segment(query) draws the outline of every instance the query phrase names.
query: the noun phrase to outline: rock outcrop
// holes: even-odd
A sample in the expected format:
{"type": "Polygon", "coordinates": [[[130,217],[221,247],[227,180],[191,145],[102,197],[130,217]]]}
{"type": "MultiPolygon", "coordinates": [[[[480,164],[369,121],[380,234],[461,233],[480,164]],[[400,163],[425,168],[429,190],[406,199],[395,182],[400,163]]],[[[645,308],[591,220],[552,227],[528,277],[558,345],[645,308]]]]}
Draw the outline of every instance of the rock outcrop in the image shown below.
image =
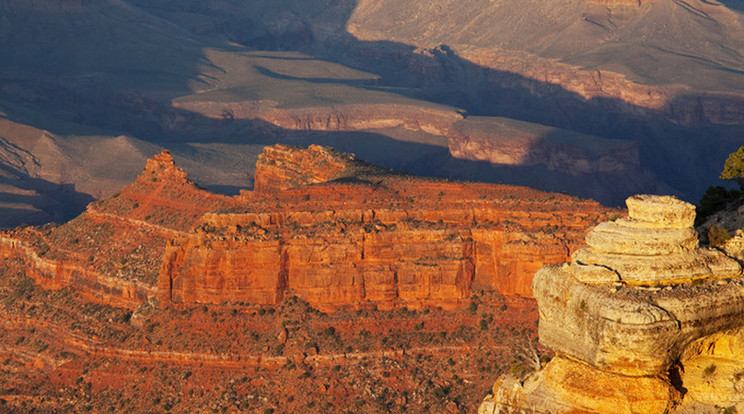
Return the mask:
{"type": "Polygon", "coordinates": [[[295,295],[322,309],[378,305],[382,307],[434,305],[452,307],[481,289],[530,296],[528,274],[544,263],[560,261],[579,246],[571,242],[593,218],[610,212],[595,204],[515,187],[460,183],[403,176],[357,161],[351,156],[313,145],[307,150],[278,145],[266,149],[257,166],[255,193],[244,193],[234,209],[206,214],[197,224],[195,231],[176,239],[167,247],[159,279],[160,300],[180,302],[225,302],[275,303],[288,295],[295,295]],[[560,223],[549,218],[560,210],[560,223]]]}
{"type": "Polygon", "coordinates": [[[456,158],[478,161],[487,161],[493,164],[515,166],[529,166],[544,165],[548,170],[568,173],[573,175],[588,174],[615,174],[636,173],[640,168],[638,145],[631,141],[598,138],[552,127],[495,117],[469,117],[456,123],[448,137],[450,153],[456,158]]]}
{"type": "Polygon", "coordinates": [[[258,193],[270,193],[298,187],[326,182],[338,178],[344,173],[349,174],[347,167],[356,160],[352,155],[339,153],[317,145],[310,145],[306,151],[299,152],[290,147],[279,145],[267,147],[259,157],[256,167],[254,186],[254,191],[258,193]]]}
{"type": "Polygon", "coordinates": [[[744,324],[744,284],[739,263],[719,251],[700,247],[692,226],[695,214],[694,206],[671,197],[641,195],[627,199],[629,218],[599,224],[586,237],[588,246],[575,252],[570,263],[546,266],[535,274],[533,288],[540,315],[539,329],[540,341],[556,351],[557,356],[542,369],[525,378],[505,377],[494,386],[494,393],[481,408],[481,412],[550,412],[635,413],[694,412],[696,404],[730,406],[744,399],[736,385],[741,372],[733,368],[744,356],[737,351],[742,345],[739,330],[744,324]],[[708,361],[717,359],[729,361],[719,372],[722,392],[716,391],[712,374],[717,365],[708,361]]]}
{"type": "Polygon", "coordinates": [[[590,201],[518,187],[445,181],[406,176],[356,160],[354,156],[314,145],[307,149],[278,145],[266,148],[256,165],[256,189],[231,197],[213,194],[191,183],[167,151],[150,159],[139,178],[111,198],[90,204],[84,214],[65,225],[15,230],[0,237],[0,255],[25,261],[29,274],[44,287],[56,289],[70,286],[99,301],[132,307],[153,296],[175,302],[275,304],[285,297],[296,295],[318,308],[332,310],[344,307],[456,306],[480,290],[530,297],[532,276],[542,265],[564,261],[581,246],[585,229],[612,214],[621,213],[590,201]]]}
{"type": "Polygon", "coordinates": [[[136,180],[110,198],[89,204],[85,212],[74,220],[59,226],[47,225],[40,228],[19,228],[0,235],[0,257],[23,261],[28,275],[44,288],[55,289],[71,287],[93,300],[125,307],[135,307],[157,294],[156,281],[162,253],[167,241],[192,227],[195,220],[208,211],[231,204],[232,198],[209,193],[187,180],[185,171],[176,166],[169,152],[165,151],[148,160],[145,168],[136,180]]]}

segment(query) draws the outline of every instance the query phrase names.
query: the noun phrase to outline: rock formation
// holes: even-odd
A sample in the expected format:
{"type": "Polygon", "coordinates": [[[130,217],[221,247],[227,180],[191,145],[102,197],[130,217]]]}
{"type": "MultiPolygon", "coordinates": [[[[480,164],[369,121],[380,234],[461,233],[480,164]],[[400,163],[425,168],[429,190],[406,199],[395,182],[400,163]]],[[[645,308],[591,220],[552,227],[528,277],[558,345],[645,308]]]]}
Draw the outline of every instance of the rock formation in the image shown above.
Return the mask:
{"type": "MultiPolygon", "coordinates": [[[[573,213],[565,203],[577,203],[559,196],[543,205],[528,198],[542,199],[542,193],[511,187],[458,183],[402,176],[355,160],[350,156],[316,146],[303,150],[280,145],[268,148],[258,160],[255,193],[244,193],[238,206],[228,211],[208,213],[196,224],[196,231],[175,239],[167,249],[158,282],[162,300],[181,302],[235,302],[276,303],[287,295],[294,295],[327,310],[342,306],[417,306],[432,304],[452,307],[479,289],[531,296],[524,274],[546,262],[559,261],[578,246],[570,242],[596,213],[573,213]],[[561,223],[552,224],[548,210],[560,209],[561,223]]],[[[596,209],[597,205],[578,202],[583,208],[596,209]]]]}
{"type": "Polygon", "coordinates": [[[192,227],[194,220],[207,211],[231,204],[231,198],[209,193],[187,180],[185,172],[176,166],[169,152],[165,151],[148,160],[145,168],[136,180],[110,198],[90,204],[81,216],[59,227],[48,225],[38,228],[19,228],[0,235],[0,257],[21,259],[25,262],[28,275],[43,287],[53,289],[71,287],[84,293],[92,299],[125,307],[135,307],[157,293],[155,285],[163,249],[167,241],[192,227]]]}
{"type": "Polygon", "coordinates": [[[521,378],[506,376],[495,384],[493,393],[481,407],[480,413],[539,412],[643,413],[698,412],[705,407],[734,405],[744,400],[740,381],[744,372],[735,366],[744,359],[740,329],[744,324],[744,284],[739,263],[716,250],[698,247],[697,235],[692,227],[695,211],[693,206],[672,197],[640,195],[627,199],[629,217],[597,225],[586,237],[588,246],[573,253],[571,263],[545,266],[534,276],[533,289],[540,313],[539,331],[540,341],[556,351],[556,357],[542,369],[521,378]]]}
{"type": "Polygon", "coordinates": [[[469,117],[454,124],[448,138],[450,153],[456,158],[480,161],[487,161],[493,164],[517,166],[527,166],[544,165],[548,170],[564,172],[574,175],[587,174],[619,174],[634,173],[640,169],[638,146],[632,141],[603,139],[555,128],[502,118],[490,117],[469,117]]]}
{"type": "Polygon", "coordinates": [[[496,291],[505,295],[531,296],[531,275],[544,264],[562,262],[580,246],[586,228],[617,212],[590,201],[518,187],[444,181],[406,176],[356,160],[354,156],[318,146],[302,149],[280,145],[266,148],[256,166],[255,189],[231,198],[207,192],[189,181],[167,151],[150,159],[140,177],[113,197],[91,204],[83,215],[63,226],[21,229],[3,235],[0,241],[1,256],[23,260],[35,281],[48,288],[74,287],[101,301],[133,306],[155,295],[166,301],[215,303],[230,302],[272,304],[294,294],[319,308],[331,310],[341,307],[456,306],[479,290],[496,291]]]}

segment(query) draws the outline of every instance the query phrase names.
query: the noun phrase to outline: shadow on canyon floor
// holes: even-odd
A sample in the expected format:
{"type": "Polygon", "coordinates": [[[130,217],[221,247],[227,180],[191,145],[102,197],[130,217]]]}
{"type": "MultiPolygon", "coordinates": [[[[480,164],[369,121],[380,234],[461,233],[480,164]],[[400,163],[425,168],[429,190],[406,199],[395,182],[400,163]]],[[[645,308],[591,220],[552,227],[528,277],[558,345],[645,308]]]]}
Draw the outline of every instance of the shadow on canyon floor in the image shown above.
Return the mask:
{"type": "MultiPolygon", "coordinates": [[[[717,176],[724,158],[741,143],[738,128],[710,124],[699,118],[694,126],[685,126],[671,120],[668,113],[637,107],[619,99],[601,98],[587,99],[557,85],[528,78],[519,74],[490,69],[463,59],[445,45],[420,54],[413,45],[384,41],[361,41],[345,31],[346,22],[356,6],[355,0],[334,2],[335,11],[324,14],[336,20],[329,24],[336,31],[321,39],[313,37],[311,27],[325,5],[288,5],[297,25],[279,25],[280,19],[287,19],[287,13],[269,15],[248,32],[236,21],[223,16],[229,24],[216,27],[215,32],[198,34],[212,37],[212,41],[227,38],[258,50],[295,50],[378,75],[380,80],[370,81],[294,78],[321,84],[342,82],[360,88],[377,89],[461,108],[468,115],[500,116],[568,129],[605,138],[632,140],[639,145],[641,166],[667,185],[662,191],[672,192],[694,201],[717,176]]],[[[375,163],[415,174],[525,185],[597,199],[613,205],[632,192],[660,190],[642,182],[646,173],[640,170],[637,177],[620,176],[578,177],[530,166],[510,167],[453,158],[445,147],[397,141],[374,133],[288,131],[263,122],[242,120],[220,121],[179,110],[169,105],[173,96],[158,100],[124,87],[72,87],[31,85],[32,98],[13,96],[17,103],[45,110],[65,122],[132,135],[164,147],[186,142],[216,142],[250,144],[271,144],[279,142],[301,145],[314,143],[333,146],[375,163]],[[182,117],[188,118],[188,129],[173,126],[182,117]],[[608,188],[627,185],[610,198],[608,188]]],[[[188,84],[203,71],[204,56],[192,56],[193,62],[180,71],[171,82],[182,83],[180,90],[189,90],[188,84]]],[[[209,17],[209,5],[204,1],[196,0],[172,7],[185,7],[209,17]]],[[[37,126],[54,131],[55,123],[40,119],[37,126]]],[[[695,97],[680,97],[680,101],[693,103],[689,113],[696,114],[695,97]]],[[[264,68],[259,68],[265,76],[288,78],[264,68]]],[[[142,0],[134,3],[157,9],[155,2],[142,0]]],[[[223,45],[224,49],[245,50],[240,47],[223,45]]],[[[224,187],[223,191],[233,193],[235,189],[224,187]]]]}
{"type": "Polygon", "coordinates": [[[51,222],[65,222],[79,215],[90,202],[94,201],[93,197],[87,194],[76,191],[73,184],[60,184],[37,178],[31,178],[27,176],[22,176],[14,179],[0,178],[0,185],[10,185],[24,192],[18,193],[0,192],[0,229],[13,227],[21,223],[36,225],[51,222]]]}

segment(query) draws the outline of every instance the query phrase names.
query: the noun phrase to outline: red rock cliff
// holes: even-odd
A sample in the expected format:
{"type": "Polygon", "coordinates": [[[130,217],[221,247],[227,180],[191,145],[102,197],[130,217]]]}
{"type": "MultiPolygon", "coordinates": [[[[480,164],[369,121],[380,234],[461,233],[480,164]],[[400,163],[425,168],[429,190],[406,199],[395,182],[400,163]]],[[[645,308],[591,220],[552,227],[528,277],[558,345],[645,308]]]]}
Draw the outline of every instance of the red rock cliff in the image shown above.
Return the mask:
{"type": "Polygon", "coordinates": [[[306,150],[284,146],[267,147],[257,166],[255,193],[244,193],[238,206],[228,211],[205,214],[194,231],[176,238],[167,248],[159,278],[160,297],[165,301],[218,303],[225,301],[260,303],[275,303],[288,295],[295,295],[323,309],[377,305],[384,307],[434,305],[453,306],[480,290],[495,290],[504,294],[530,296],[531,275],[544,264],[563,261],[579,246],[586,228],[611,211],[595,203],[518,187],[454,182],[399,176],[356,161],[350,156],[316,146],[306,150]]]}
{"type": "Polygon", "coordinates": [[[192,184],[167,151],[152,158],[136,180],[111,198],[91,204],[83,215],[63,225],[15,230],[0,237],[0,257],[23,260],[30,276],[47,289],[71,287],[97,301],[132,307],[156,295],[164,301],[218,303],[227,302],[276,303],[286,296],[297,295],[320,309],[332,310],[343,307],[454,306],[482,289],[509,295],[531,296],[532,274],[544,264],[565,261],[582,243],[585,229],[613,212],[593,202],[519,187],[446,181],[404,176],[358,161],[351,155],[316,146],[306,149],[278,145],[267,148],[259,160],[256,175],[257,191],[244,191],[236,198],[212,194],[192,184]]]}
{"type": "Polygon", "coordinates": [[[94,300],[132,308],[156,294],[155,282],[166,242],[192,227],[194,222],[206,212],[231,202],[231,198],[212,194],[203,190],[187,180],[185,172],[176,166],[169,152],[165,151],[150,159],[140,176],[132,183],[110,198],[90,204],[81,216],[61,226],[46,225],[40,228],[17,229],[0,236],[0,258],[22,259],[27,269],[27,274],[43,287],[53,289],[72,287],[94,300]]]}

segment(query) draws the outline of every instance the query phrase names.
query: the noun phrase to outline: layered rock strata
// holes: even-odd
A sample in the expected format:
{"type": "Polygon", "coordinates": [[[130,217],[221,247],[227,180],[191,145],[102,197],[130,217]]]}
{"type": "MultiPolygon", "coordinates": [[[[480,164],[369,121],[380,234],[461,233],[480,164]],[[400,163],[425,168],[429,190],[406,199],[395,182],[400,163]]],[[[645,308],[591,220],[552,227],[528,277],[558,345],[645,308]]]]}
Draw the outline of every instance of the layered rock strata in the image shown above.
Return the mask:
{"type": "Polygon", "coordinates": [[[212,194],[191,183],[167,151],[150,159],[139,178],[111,198],[91,204],[83,215],[65,225],[15,230],[0,237],[0,257],[25,262],[29,275],[48,288],[72,287],[99,301],[132,307],[156,295],[166,302],[238,303],[272,304],[294,294],[321,309],[332,310],[342,307],[455,306],[482,289],[508,295],[531,296],[532,274],[544,264],[564,261],[580,246],[586,228],[619,211],[607,209],[594,202],[518,187],[445,181],[405,176],[356,160],[353,156],[315,145],[307,149],[278,145],[266,148],[256,165],[256,188],[233,197],[212,194]]]}
{"type": "Polygon", "coordinates": [[[167,241],[190,229],[195,221],[207,211],[231,205],[232,198],[210,193],[190,182],[182,169],[178,168],[169,152],[165,151],[148,160],[144,169],[134,182],[107,199],[89,204],[85,212],[74,220],[59,226],[47,225],[40,228],[19,228],[0,235],[0,259],[23,261],[28,276],[32,277],[40,286],[49,289],[71,288],[96,301],[133,308],[157,294],[156,281],[162,253],[167,241]]]}
{"type": "Polygon", "coordinates": [[[403,176],[361,162],[350,156],[313,145],[307,151],[279,145],[266,149],[257,167],[255,192],[244,192],[238,206],[230,210],[206,214],[196,225],[195,231],[173,240],[167,248],[159,278],[160,300],[180,302],[225,302],[275,303],[289,295],[296,295],[322,309],[378,305],[382,307],[435,305],[453,307],[479,289],[495,290],[503,294],[530,296],[529,281],[524,277],[544,263],[560,261],[579,246],[571,242],[600,211],[610,212],[595,204],[551,195],[541,202],[544,193],[514,187],[452,182],[403,176]],[[552,222],[549,211],[561,211],[561,222],[552,222]],[[581,205],[575,212],[571,204],[581,205]]]}
{"type": "MultiPolygon", "coordinates": [[[[692,226],[695,214],[694,206],[671,197],[641,195],[628,198],[628,218],[600,224],[590,231],[586,239],[588,246],[575,252],[570,263],[546,266],[538,271],[533,281],[533,291],[538,303],[540,317],[539,330],[540,341],[556,351],[557,357],[541,370],[533,373],[527,378],[504,378],[495,384],[493,396],[481,406],[481,412],[543,412],[640,413],[685,412],[695,403],[727,406],[739,402],[743,393],[733,397],[711,397],[693,373],[707,355],[715,354],[716,344],[725,344],[730,349],[742,345],[730,345],[737,340],[722,341],[715,338],[744,326],[744,284],[739,263],[719,251],[700,247],[692,226]]],[[[734,369],[721,375],[734,380],[734,369]]],[[[737,391],[729,386],[728,393],[737,391]]],[[[720,351],[729,356],[732,352],[720,351]]]]}
{"type": "Polygon", "coordinates": [[[456,158],[480,161],[487,161],[493,164],[517,166],[529,166],[544,165],[548,170],[568,173],[573,175],[590,174],[623,174],[632,173],[640,169],[638,145],[632,141],[605,139],[551,127],[503,118],[487,117],[469,117],[456,123],[448,137],[449,152],[456,158]]]}

